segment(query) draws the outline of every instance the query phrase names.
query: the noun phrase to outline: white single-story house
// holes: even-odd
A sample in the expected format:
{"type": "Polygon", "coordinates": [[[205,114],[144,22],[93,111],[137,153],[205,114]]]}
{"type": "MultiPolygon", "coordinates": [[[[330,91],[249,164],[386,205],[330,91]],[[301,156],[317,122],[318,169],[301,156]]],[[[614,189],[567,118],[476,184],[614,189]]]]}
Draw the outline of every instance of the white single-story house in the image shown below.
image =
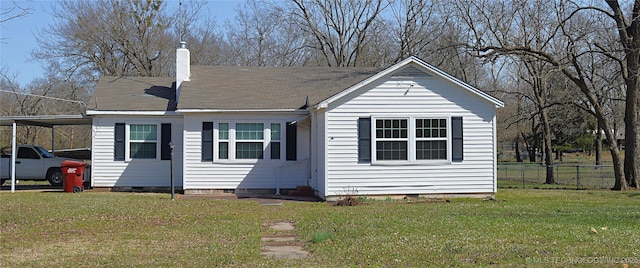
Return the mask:
{"type": "Polygon", "coordinates": [[[330,199],[346,194],[369,195],[493,195],[496,191],[496,108],[504,106],[501,101],[451,76],[415,57],[410,57],[387,68],[279,67],[190,66],[189,51],[182,45],[177,51],[176,78],[127,77],[101,77],[86,113],[92,117],[93,140],[92,157],[92,186],[110,188],[169,187],[172,167],[175,185],[186,193],[233,192],[264,191],[278,194],[302,186],[312,189],[319,198],[330,199]],[[175,145],[172,162],[169,141],[175,145]]]}

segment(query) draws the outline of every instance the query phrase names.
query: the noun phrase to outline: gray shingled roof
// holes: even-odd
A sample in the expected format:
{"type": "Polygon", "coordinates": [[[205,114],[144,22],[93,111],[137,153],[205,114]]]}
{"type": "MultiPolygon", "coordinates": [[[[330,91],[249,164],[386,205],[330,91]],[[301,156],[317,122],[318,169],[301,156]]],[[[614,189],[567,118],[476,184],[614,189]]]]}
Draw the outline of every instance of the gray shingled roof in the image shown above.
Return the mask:
{"type": "Polygon", "coordinates": [[[165,77],[124,77],[102,76],[95,88],[94,93],[88,105],[88,110],[105,111],[173,111],[176,109],[175,96],[175,78],[165,77]]]}
{"type": "Polygon", "coordinates": [[[321,67],[248,67],[192,66],[191,71],[191,80],[182,84],[181,95],[179,99],[178,109],[204,109],[227,110],[260,109],[297,109],[304,105],[308,96],[310,105],[316,104],[356,84],[377,73],[381,68],[343,68],[321,67]]]}
{"type": "MultiPolygon", "coordinates": [[[[377,68],[294,67],[287,68],[277,67],[244,67],[222,66],[191,66],[191,80],[183,83],[177,109],[241,110],[246,109],[297,109],[304,105],[308,96],[310,105],[316,104],[376,74],[381,69],[377,68]]],[[[172,111],[176,109],[175,100],[175,78],[161,77],[115,77],[105,76],[100,79],[88,106],[88,110],[105,111],[172,111]]]]}

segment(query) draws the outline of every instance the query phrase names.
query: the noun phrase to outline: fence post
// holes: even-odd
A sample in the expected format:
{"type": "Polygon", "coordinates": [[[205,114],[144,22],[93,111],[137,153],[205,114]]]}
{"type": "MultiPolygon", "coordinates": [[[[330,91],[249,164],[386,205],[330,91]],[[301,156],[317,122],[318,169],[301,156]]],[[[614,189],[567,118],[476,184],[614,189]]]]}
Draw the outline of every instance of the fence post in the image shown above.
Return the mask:
{"type": "Polygon", "coordinates": [[[505,169],[505,179],[508,179],[508,165],[504,164],[506,165],[503,165],[505,169]]]}
{"type": "Polygon", "coordinates": [[[601,172],[601,176],[602,182],[601,189],[604,189],[604,167],[600,167],[601,172]]]}
{"type": "Polygon", "coordinates": [[[576,190],[579,190],[579,178],[580,180],[579,171],[580,165],[576,165],[576,190]]]}
{"type": "Polygon", "coordinates": [[[523,187],[524,190],[525,188],[525,179],[524,172],[525,166],[523,165],[521,165],[521,175],[523,187]]]}

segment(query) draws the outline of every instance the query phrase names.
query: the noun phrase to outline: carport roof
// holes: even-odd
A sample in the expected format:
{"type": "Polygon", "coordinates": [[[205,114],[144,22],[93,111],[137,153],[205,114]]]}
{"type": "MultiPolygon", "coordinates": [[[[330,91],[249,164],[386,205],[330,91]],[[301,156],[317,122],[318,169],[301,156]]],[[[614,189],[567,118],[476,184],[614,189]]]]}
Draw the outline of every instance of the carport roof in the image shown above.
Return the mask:
{"type": "Polygon", "coordinates": [[[52,127],[58,125],[91,125],[91,118],[85,115],[38,115],[36,116],[4,116],[0,117],[0,126],[12,126],[14,122],[18,125],[32,125],[46,127],[52,127]]]}

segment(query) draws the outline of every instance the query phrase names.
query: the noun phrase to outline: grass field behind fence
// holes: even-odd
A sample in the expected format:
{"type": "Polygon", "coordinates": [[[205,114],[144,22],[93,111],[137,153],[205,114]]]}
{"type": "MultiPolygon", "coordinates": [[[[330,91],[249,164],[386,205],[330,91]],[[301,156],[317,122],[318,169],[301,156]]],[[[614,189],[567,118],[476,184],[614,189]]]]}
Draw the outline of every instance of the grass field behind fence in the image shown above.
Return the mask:
{"type": "Polygon", "coordinates": [[[614,185],[614,172],[610,154],[604,153],[602,163],[599,167],[595,165],[595,156],[583,152],[579,153],[566,153],[561,163],[558,159],[554,160],[554,176],[556,184],[551,185],[545,184],[546,166],[540,163],[522,162],[499,162],[497,176],[498,182],[498,186],[504,188],[522,188],[523,180],[526,188],[577,189],[611,189],[614,185]]]}
{"type": "Polygon", "coordinates": [[[243,200],[183,199],[171,201],[168,194],[110,193],[88,191],[78,194],[55,192],[38,192],[0,193],[3,208],[0,212],[0,263],[2,267],[78,267],[105,266],[109,267],[132,266],[155,267],[161,266],[198,267],[232,266],[241,267],[267,266],[272,267],[359,267],[363,266],[418,267],[433,266],[438,267],[504,265],[550,265],[573,266],[577,264],[621,267],[623,262],[639,268],[640,250],[640,191],[617,192],[601,190],[556,190],[500,189],[495,200],[465,199],[434,200],[418,199],[399,201],[366,201],[362,206],[338,207],[325,203],[285,202],[283,206],[262,206],[257,201],[243,200]],[[309,258],[276,260],[260,256],[260,238],[270,232],[264,224],[287,221],[294,223],[298,239],[311,254],[309,258]],[[330,238],[320,242],[311,242],[316,233],[325,233],[330,238]]]}
{"type": "Polygon", "coordinates": [[[554,177],[557,184],[541,186],[545,183],[546,170],[546,166],[535,163],[498,163],[498,186],[505,185],[521,186],[523,181],[527,184],[536,185],[533,187],[555,188],[592,189],[611,189],[614,185],[614,175],[613,166],[609,165],[598,166],[578,164],[562,164],[554,165],[554,177]]]}

